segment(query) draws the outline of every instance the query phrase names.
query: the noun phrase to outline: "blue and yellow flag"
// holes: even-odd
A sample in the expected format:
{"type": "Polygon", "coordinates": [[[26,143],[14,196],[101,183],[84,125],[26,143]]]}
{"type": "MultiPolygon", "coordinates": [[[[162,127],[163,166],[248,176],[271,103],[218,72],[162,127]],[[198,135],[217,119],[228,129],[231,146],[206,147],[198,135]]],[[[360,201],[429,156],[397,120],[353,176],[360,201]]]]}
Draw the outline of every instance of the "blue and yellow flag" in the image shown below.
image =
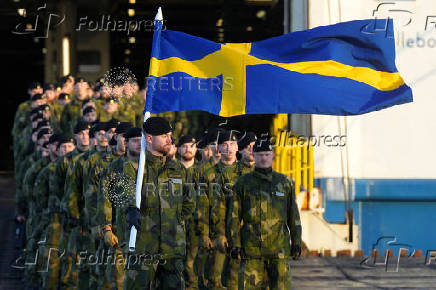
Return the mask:
{"type": "Polygon", "coordinates": [[[245,114],[257,114],[296,113],[338,115],[352,115],[365,113],[412,101],[412,92],[402,79],[395,65],[395,49],[392,19],[385,21],[384,30],[375,28],[374,20],[363,20],[347,22],[292,33],[252,43],[217,43],[177,31],[163,30],[159,21],[153,39],[153,46],[148,83],[147,99],[145,110],[154,113],[169,111],[200,110],[226,117],[245,114]]]}

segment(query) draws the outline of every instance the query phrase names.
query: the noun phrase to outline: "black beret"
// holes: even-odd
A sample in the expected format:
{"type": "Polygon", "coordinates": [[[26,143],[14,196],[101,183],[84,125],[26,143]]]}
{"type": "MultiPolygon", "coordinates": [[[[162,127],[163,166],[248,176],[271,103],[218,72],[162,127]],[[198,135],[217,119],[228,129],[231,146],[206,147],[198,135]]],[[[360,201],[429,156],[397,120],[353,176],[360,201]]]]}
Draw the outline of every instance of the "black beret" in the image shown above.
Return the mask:
{"type": "Polygon", "coordinates": [[[48,90],[56,90],[56,88],[54,84],[50,83],[45,83],[43,87],[44,92],[48,90]]]}
{"type": "Polygon", "coordinates": [[[32,96],[31,101],[37,101],[35,100],[45,99],[45,95],[41,94],[36,94],[32,96]]]}
{"type": "Polygon", "coordinates": [[[131,138],[140,137],[142,136],[142,133],[141,128],[135,127],[131,127],[125,134],[124,132],[124,137],[127,139],[131,138]]]}
{"type": "Polygon", "coordinates": [[[30,90],[37,89],[41,88],[41,84],[38,82],[32,82],[31,84],[30,82],[28,89],[30,90]]]}
{"type": "Polygon", "coordinates": [[[183,144],[190,143],[196,143],[196,139],[194,138],[190,135],[185,135],[181,137],[180,137],[179,141],[177,145],[177,147],[179,147],[183,145],[183,144]]]}
{"type": "Polygon", "coordinates": [[[70,99],[70,96],[69,95],[65,93],[60,93],[58,98],[59,100],[63,100],[70,99]]]}
{"type": "Polygon", "coordinates": [[[85,78],[81,77],[77,77],[75,80],[76,83],[83,82],[87,82],[85,78]]]}
{"type": "Polygon", "coordinates": [[[106,126],[107,126],[106,122],[99,122],[97,123],[93,126],[92,127],[90,130],[90,136],[93,137],[94,137],[95,133],[101,131],[101,130],[106,131],[106,126]]]}
{"type": "Polygon", "coordinates": [[[149,117],[143,124],[143,129],[145,133],[155,136],[159,135],[166,134],[172,131],[171,125],[170,124],[165,118],[159,117],[149,117]]]}
{"type": "Polygon", "coordinates": [[[65,77],[61,77],[59,80],[59,84],[61,85],[64,85],[68,80],[69,82],[69,77],[67,76],[63,76],[65,77]]]}
{"type": "Polygon", "coordinates": [[[228,130],[224,130],[220,132],[218,138],[218,144],[221,144],[227,141],[237,141],[236,131],[232,130],[226,131],[228,130]]]}
{"type": "Polygon", "coordinates": [[[238,150],[240,151],[247,147],[250,143],[256,141],[257,139],[256,135],[252,132],[245,132],[241,138],[238,142],[238,150]]]}
{"type": "Polygon", "coordinates": [[[85,115],[91,112],[96,112],[95,108],[91,106],[86,107],[83,111],[83,115],[85,115]]]}
{"type": "Polygon", "coordinates": [[[118,119],[112,118],[112,119],[106,122],[106,127],[105,131],[108,131],[109,129],[116,128],[120,122],[118,119]]]}
{"type": "Polygon", "coordinates": [[[37,136],[37,140],[39,140],[42,136],[43,138],[43,135],[49,134],[53,134],[53,132],[51,128],[43,128],[45,129],[41,129],[38,133],[37,136]]]}
{"type": "Polygon", "coordinates": [[[219,128],[215,128],[208,130],[206,134],[206,141],[207,145],[212,144],[210,143],[216,142],[218,141],[218,137],[221,131],[223,131],[223,129],[219,128]]]}
{"type": "Polygon", "coordinates": [[[49,121],[45,120],[38,122],[36,129],[37,130],[38,130],[42,127],[51,127],[51,125],[49,121]]]}
{"type": "Polygon", "coordinates": [[[130,122],[119,122],[119,123],[116,128],[115,133],[118,134],[122,134],[126,132],[128,132],[126,131],[133,127],[133,124],[130,122]]]}
{"type": "Polygon", "coordinates": [[[114,137],[116,136],[114,136],[110,139],[109,144],[110,146],[114,146],[117,145],[117,142],[115,138],[114,137]]]}
{"type": "Polygon", "coordinates": [[[59,141],[59,140],[63,135],[64,134],[59,134],[58,133],[51,135],[51,137],[49,139],[48,143],[51,144],[59,141]]]}
{"type": "Polygon", "coordinates": [[[41,112],[40,111],[39,107],[35,107],[37,108],[32,109],[30,113],[30,115],[36,114],[41,112]]]}
{"type": "Polygon", "coordinates": [[[62,144],[67,143],[73,143],[74,145],[74,138],[73,138],[69,136],[62,135],[59,139],[58,142],[59,142],[57,146],[59,148],[62,144]]]}
{"type": "Polygon", "coordinates": [[[50,110],[50,106],[48,104],[45,104],[38,106],[39,110],[43,111],[46,110],[50,110]]]}
{"type": "Polygon", "coordinates": [[[78,134],[80,132],[84,130],[90,129],[91,127],[89,123],[85,121],[79,121],[75,126],[73,132],[75,133],[73,134],[78,134]]]}
{"type": "Polygon", "coordinates": [[[48,145],[50,144],[49,141],[47,141],[43,143],[42,147],[48,149],[48,145]]]}
{"type": "Polygon", "coordinates": [[[206,147],[207,145],[207,134],[205,134],[197,143],[197,148],[202,149],[206,147]]]}
{"type": "Polygon", "coordinates": [[[105,99],[106,104],[107,103],[117,103],[119,102],[118,98],[114,97],[115,96],[111,96],[105,99]]]}
{"type": "Polygon", "coordinates": [[[269,137],[262,137],[258,139],[257,139],[253,147],[253,152],[274,151],[273,150],[269,137]]]}
{"type": "Polygon", "coordinates": [[[31,120],[33,122],[37,120],[38,119],[43,119],[43,117],[42,112],[39,112],[38,114],[34,116],[31,120]]]}

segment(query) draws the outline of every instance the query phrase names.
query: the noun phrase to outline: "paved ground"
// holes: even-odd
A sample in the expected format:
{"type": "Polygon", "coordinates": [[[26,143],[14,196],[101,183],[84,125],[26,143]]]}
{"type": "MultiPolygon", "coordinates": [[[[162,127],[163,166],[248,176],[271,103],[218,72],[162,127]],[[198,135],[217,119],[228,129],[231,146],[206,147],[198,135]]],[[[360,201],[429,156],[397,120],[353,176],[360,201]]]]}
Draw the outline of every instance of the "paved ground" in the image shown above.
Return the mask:
{"type": "MultiPolygon", "coordinates": [[[[370,259],[364,266],[360,266],[361,258],[329,258],[307,257],[297,261],[292,261],[293,281],[294,289],[352,289],[356,288],[365,289],[414,289],[418,288],[431,289],[436,289],[436,261],[426,266],[423,258],[401,258],[398,272],[386,272],[384,265],[374,266],[370,259]]],[[[2,174],[0,178],[0,244],[3,249],[0,253],[0,289],[23,289],[19,271],[10,268],[10,262],[14,259],[16,252],[14,245],[14,195],[15,189],[12,176],[2,174]]],[[[395,263],[389,263],[389,271],[393,271],[397,268],[395,263]]]]}

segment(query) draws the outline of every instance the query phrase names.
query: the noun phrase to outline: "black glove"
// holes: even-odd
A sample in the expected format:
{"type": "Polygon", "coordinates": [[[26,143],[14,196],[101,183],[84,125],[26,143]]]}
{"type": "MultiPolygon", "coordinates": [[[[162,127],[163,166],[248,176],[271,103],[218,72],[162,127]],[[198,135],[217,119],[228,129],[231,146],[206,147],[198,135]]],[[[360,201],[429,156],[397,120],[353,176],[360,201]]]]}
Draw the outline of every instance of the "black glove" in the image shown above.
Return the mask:
{"type": "Polygon", "coordinates": [[[300,257],[301,253],[301,246],[299,245],[291,245],[291,255],[294,260],[296,260],[300,257]]]}
{"type": "Polygon", "coordinates": [[[242,255],[242,248],[237,247],[233,247],[230,253],[230,254],[233,260],[234,259],[241,259],[242,255]]]}
{"type": "Polygon", "coordinates": [[[135,226],[136,229],[139,230],[141,225],[141,215],[139,209],[135,206],[129,206],[127,210],[127,218],[126,216],[127,227],[129,230],[133,227],[131,226],[135,226]]]}

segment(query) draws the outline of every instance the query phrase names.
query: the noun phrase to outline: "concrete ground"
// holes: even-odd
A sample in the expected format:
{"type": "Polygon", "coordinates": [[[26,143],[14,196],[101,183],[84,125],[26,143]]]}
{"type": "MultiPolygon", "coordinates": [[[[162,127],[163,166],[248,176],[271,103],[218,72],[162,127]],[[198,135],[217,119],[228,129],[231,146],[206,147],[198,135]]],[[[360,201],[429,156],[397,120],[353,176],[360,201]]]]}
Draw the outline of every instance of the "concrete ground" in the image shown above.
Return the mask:
{"type": "MultiPolygon", "coordinates": [[[[366,264],[361,265],[362,258],[332,257],[305,257],[296,261],[292,261],[293,289],[352,289],[356,288],[365,289],[414,289],[418,288],[431,289],[436,289],[436,260],[425,266],[425,258],[400,258],[398,272],[386,272],[385,266],[381,265],[374,266],[370,259],[366,264]]],[[[15,201],[14,197],[15,191],[13,176],[2,174],[0,178],[0,227],[1,231],[0,244],[3,249],[0,253],[0,289],[22,289],[21,272],[10,267],[11,262],[17,253],[14,244],[14,207],[15,201]]],[[[389,263],[388,271],[396,271],[396,265],[392,259],[393,264],[389,263]]]]}

